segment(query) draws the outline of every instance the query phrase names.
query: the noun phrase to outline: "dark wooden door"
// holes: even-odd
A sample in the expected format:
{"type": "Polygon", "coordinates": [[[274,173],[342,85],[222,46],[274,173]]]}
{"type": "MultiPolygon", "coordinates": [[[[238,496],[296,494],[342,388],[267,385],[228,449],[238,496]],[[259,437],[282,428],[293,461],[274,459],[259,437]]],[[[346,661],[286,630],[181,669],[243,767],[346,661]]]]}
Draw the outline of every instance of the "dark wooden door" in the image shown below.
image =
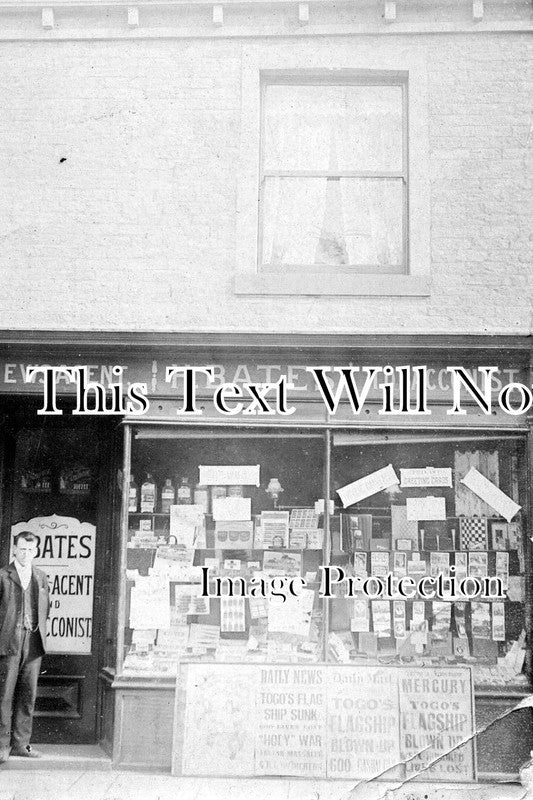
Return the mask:
{"type": "Polygon", "coordinates": [[[9,562],[13,534],[22,528],[36,532],[40,540],[36,565],[48,573],[51,590],[51,603],[47,642],[49,653],[43,658],[34,723],[33,742],[38,743],[94,743],[98,737],[98,677],[105,645],[105,585],[108,579],[104,566],[109,552],[110,524],[105,524],[106,515],[102,510],[102,498],[109,498],[109,424],[96,420],[36,418],[28,415],[24,421],[18,420],[6,428],[4,452],[2,564],[9,562]]]}

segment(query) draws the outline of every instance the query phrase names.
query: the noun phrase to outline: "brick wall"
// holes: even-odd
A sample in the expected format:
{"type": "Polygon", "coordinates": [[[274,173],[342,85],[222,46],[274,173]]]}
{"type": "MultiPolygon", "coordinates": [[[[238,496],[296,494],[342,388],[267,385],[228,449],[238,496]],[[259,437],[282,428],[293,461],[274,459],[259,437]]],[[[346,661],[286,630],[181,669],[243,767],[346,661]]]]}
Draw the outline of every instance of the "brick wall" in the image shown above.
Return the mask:
{"type": "Polygon", "coordinates": [[[0,271],[4,282],[0,296],[0,328],[230,331],[526,333],[531,329],[533,278],[530,262],[531,181],[530,90],[531,39],[525,32],[419,36],[301,37],[296,40],[239,38],[0,42],[1,105],[0,126],[0,271]],[[239,154],[241,53],[243,46],[265,52],[291,48],[312,61],[333,51],[349,60],[353,50],[385,53],[426,51],[428,57],[431,208],[431,294],[430,298],[236,297],[231,286],[235,269],[237,172],[239,154]]]}

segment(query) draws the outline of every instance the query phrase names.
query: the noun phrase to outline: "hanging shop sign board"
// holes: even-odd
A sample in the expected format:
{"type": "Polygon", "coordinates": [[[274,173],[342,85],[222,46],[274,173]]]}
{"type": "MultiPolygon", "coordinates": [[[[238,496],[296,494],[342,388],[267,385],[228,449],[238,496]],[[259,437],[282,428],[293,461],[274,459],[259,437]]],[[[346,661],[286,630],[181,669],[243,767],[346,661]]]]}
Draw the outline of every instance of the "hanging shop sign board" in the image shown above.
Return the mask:
{"type": "Polygon", "coordinates": [[[22,531],[30,531],[39,537],[38,553],[33,564],[47,574],[50,587],[50,609],[47,634],[47,652],[51,654],[87,654],[91,652],[93,614],[95,550],[96,529],[94,525],[66,516],[51,515],[32,519],[12,526],[12,536],[22,531]]]}
{"type": "MultiPolygon", "coordinates": [[[[294,402],[323,401],[328,385],[333,397],[339,392],[340,405],[348,404],[348,389],[341,371],[351,360],[344,354],[334,363],[322,367],[324,384],[320,389],[320,381],[314,373],[315,363],[302,364],[280,363],[268,364],[266,358],[260,361],[212,363],[205,359],[191,358],[191,352],[180,357],[125,359],[123,353],[117,354],[115,360],[91,361],[88,356],[83,360],[56,360],[0,359],[0,393],[43,394],[45,380],[43,368],[54,367],[58,369],[54,379],[58,396],[76,394],[77,388],[76,382],[59,368],[64,367],[85,366],[87,383],[100,385],[107,391],[119,384],[126,393],[128,386],[137,383],[145,384],[148,397],[183,397],[185,380],[184,366],[194,368],[195,395],[199,398],[212,398],[214,389],[225,384],[233,384],[243,388],[250,384],[259,387],[277,383],[283,377],[288,395],[294,402]]],[[[370,376],[364,362],[355,368],[349,383],[355,386],[361,398],[381,402],[383,398],[382,384],[394,380],[398,386],[405,381],[414,397],[422,380],[429,405],[440,402],[451,403],[453,378],[447,363],[427,364],[422,378],[416,371],[419,367],[396,367],[392,378],[382,370],[395,360],[392,354],[390,363],[386,361],[370,376]]],[[[517,382],[529,384],[527,373],[518,366],[509,366],[488,360],[498,368],[491,375],[490,381],[492,400],[495,407],[498,394],[504,386],[517,382]]],[[[465,367],[472,380],[481,390],[484,386],[485,375],[477,364],[465,363],[465,367]]],[[[465,403],[473,402],[471,395],[462,386],[461,393],[465,403]]],[[[478,363],[488,364],[487,356],[478,363]]],[[[451,358],[449,363],[455,365],[455,361],[451,358]]]]}
{"type": "Polygon", "coordinates": [[[421,780],[461,782],[475,781],[474,719],[471,671],[464,667],[432,668],[262,664],[244,665],[189,663],[181,666],[177,687],[172,774],[208,776],[240,776],[267,775],[370,780],[377,779],[402,780],[420,776],[421,780]]]}

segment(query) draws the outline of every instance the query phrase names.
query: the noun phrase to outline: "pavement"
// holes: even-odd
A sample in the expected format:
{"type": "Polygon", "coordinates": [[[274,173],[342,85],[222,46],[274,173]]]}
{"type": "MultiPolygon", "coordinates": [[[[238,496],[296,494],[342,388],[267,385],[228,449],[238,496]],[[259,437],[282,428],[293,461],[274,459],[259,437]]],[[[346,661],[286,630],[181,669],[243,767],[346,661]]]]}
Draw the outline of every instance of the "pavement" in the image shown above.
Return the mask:
{"type": "Polygon", "coordinates": [[[35,761],[19,758],[12,758],[0,768],[0,800],[215,800],[324,800],[524,800],[533,797],[517,784],[430,784],[413,781],[402,785],[381,782],[329,781],[283,778],[193,778],[175,777],[168,774],[114,770],[108,757],[96,747],[69,748],[65,758],[65,747],[39,746],[44,758],[35,761]]]}
{"type": "Polygon", "coordinates": [[[335,782],[277,779],[213,779],[185,778],[118,771],[109,773],[79,772],[59,772],[13,770],[0,773],[0,800],[102,800],[214,800],[314,800],[460,800],[517,800],[532,796],[519,786],[492,786],[477,784],[446,787],[424,784],[403,787],[397,792],[389,785],[355,787],[353,782],[335,782]]]}

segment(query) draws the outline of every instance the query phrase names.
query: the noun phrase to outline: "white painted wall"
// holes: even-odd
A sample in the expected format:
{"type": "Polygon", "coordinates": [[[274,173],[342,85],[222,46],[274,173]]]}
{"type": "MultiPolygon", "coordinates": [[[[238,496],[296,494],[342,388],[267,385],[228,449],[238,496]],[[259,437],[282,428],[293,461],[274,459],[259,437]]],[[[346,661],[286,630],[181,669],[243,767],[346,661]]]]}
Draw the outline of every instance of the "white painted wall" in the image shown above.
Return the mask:
{"type": "Polygon", "coordinates": [[[2,188],[0,194],[0,328],[216,331],[459,333],[528,333],[531,329],[533,282],[530,235],[532,210],[530,110],[531,84],[531,37],[525,32],[325,37],[303,35],[291,40],[276,37],[118,40],[0,42],[0,171],[2,188]],[[288,48],[311,65],[333,53],[349,65],[354,51],[427,57],[431,239],[430,298],[236,296],[232,288],[236,265],[236,213],[241,111],[240,100],[243,47],[262,55],[288,48]]]}

